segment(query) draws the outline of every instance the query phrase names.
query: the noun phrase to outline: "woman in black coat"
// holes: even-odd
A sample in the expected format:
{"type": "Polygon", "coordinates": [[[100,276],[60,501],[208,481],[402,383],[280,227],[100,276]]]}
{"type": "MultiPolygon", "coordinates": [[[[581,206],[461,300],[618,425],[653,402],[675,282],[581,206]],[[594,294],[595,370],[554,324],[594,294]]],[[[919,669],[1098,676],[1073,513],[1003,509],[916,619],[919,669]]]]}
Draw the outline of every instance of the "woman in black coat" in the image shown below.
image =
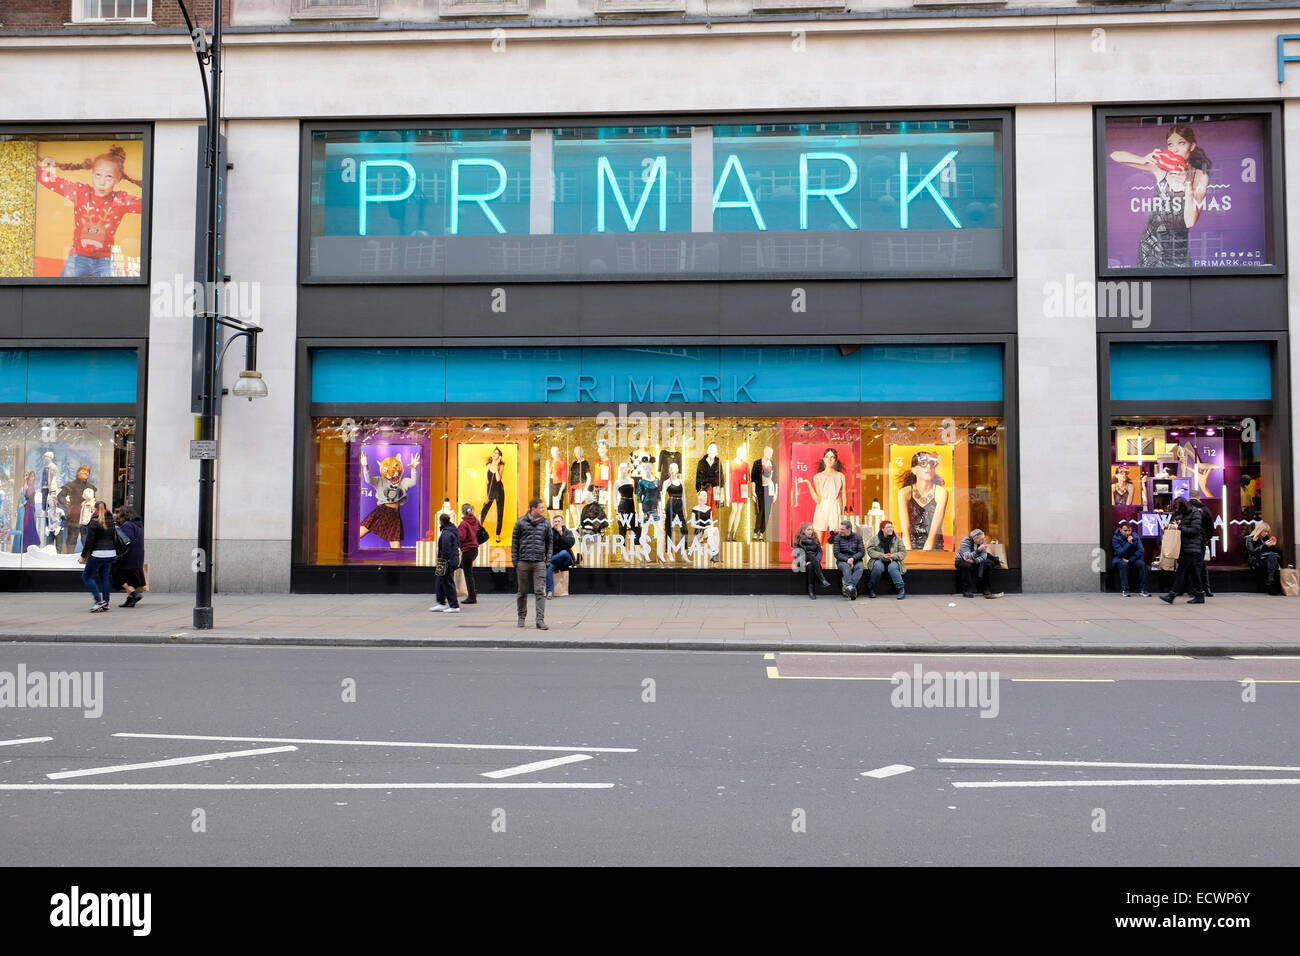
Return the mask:
{"type": "Polygon", "coordinates": [[[813,530],[811,522],[804,522],[800,527],[792,546],[794,552],[803,552],[808,594],[811,599],[816,599],[815,583],[819,583],[824,588],[829,589],[831,585],[825,576],[821,564],[823,550],[819,534],[813,530]]]}
{"type": "Polygon", "coordinates": [[[84,543],[79,562],[85,565],[83,573],[83,582],[92,595],[95,602],[90,612],[108,612],[111,590],[110,572],[117,557],[116,544],[116,526],[112,515],[104,501],[98,501],[90,521],[84,528],[84,543]]]}
{"type": "Polygon", "coordinates": [[[143,570],[145,559],[143,523],[140,515],[132,509],[124,508],[119,511],[120,530],[129,540],[129,545],[119,554],[116,562],[113,566],[111,578],[114,588],[122,588],[128,593],[120,607],[133,607],[142,600],[145,583],[143,570]]]}

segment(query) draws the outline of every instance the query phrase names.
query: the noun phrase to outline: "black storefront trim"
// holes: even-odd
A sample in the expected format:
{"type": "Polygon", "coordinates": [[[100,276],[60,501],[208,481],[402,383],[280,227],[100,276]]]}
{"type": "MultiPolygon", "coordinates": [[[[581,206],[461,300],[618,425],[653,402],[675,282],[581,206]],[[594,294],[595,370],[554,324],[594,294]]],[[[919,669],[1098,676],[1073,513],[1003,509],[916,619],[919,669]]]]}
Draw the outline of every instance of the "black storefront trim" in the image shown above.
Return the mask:
{"type": "MultiPolygon", "coordinates": [[[[601,594],[800,595],[806,596],[806,576],[783,569],[744,569],[726,570],[675,568],[613,569],[581,567],[569,571],[570,594],[601,594]]],[[[294,564],[291,569],[291,589],[293,593],[351,594],[370,593],[433,594],[435,576],[431,567],[395,566],[327,566],[294,564]]],[[[954,594],[958,592],[955,569],[910,569],[903,578],[909,594],[954,594]]],[[[499,571],[476,567],[474,577],[477,590],[484,594],[513,595],[518,592],[513,568],[499,571]]],[[[1019,567],[999,570],[994,584],[1007,593],[1021,592],[1021,573],[1019,567]]],[[[839,572],[832,567],[825,572],[833,587],[829,591],[818,590],[819,598],[842,600],[839,590],[839,572]]],[[[893,599],[892,586],[883,581],[879,593],[883,599],[893,599]]]]}

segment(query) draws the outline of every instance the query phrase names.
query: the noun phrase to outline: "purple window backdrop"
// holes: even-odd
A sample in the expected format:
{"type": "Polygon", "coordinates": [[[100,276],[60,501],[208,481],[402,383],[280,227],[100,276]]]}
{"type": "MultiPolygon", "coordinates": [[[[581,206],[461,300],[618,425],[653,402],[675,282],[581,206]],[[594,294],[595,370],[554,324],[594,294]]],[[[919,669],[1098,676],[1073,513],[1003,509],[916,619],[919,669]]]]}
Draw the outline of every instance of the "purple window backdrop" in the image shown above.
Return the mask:
{"type": "MultiPolygon", "coordinates": [[[[1270,198],[1266,164],[1265,117],[1255,116],[1190,122],[1197,144],[1210,159],[1209,182],[1204,207],[1195,225],[1189,228],[1189,269],[1270,265],[1267,253],[1267,227],[1270,198]]],[[[1102,180],[1106,196],[1107,264],[1110,268],[1137,268],[1138,248],[1152,214],[1152,203],[1160,200],[1156,177],[1149,172],[1126,166],[1110,157],[1116,150],[1144,156],[1154,150],[1164,150],[1171,123],[1138,125],[1139,117],[1110,117],[1106,122],[1102,180]]]]}
{"type": "Polygon", "coordinates": [[[349,559],[371,560],[384,559],[399,562],[415,562],[415,544],[423,537],[429,526],[429,511],[427,471],[430,463],[430,444],[427,436],[411,435],[384,441],[353,442],[350,449],[347,537],[347,555],[349,559]],[[364,479],[360,458],[364,454],[367,459],[371,480],[380,479],[380,462],[389,457],[399,458],[403,465],[402,478],[412,477],[412,460],[418,455],[420,463],[416,472],[417,482],[407,490],[406,499],[397,510],[401,520],[400,548],[395,549],[390,547],[387,539],[370,532],[363,537],[358,536],[361,526],[379,505],[375,487],[364,479]]]}

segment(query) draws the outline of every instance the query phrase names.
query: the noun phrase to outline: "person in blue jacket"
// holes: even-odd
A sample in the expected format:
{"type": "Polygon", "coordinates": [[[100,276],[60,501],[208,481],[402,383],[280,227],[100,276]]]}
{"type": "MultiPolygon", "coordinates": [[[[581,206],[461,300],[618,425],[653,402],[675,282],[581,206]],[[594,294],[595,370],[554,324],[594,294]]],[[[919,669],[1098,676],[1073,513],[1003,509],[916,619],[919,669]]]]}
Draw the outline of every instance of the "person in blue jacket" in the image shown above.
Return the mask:
{"type": "Polygon", "coordinates": [[[1143,558],[1144,552],[1143,545],[1139,537],[1133,533],[1132,525],[1123,521],[1114,534],[1112,540],[1112,564],[1116,571],[1123,595],[1127,597],[1131,596],[1130,585],[1136,572],[1139,593],[1146,598],[1150,596],[1147,587],[1147,568],[1143,558]]]}

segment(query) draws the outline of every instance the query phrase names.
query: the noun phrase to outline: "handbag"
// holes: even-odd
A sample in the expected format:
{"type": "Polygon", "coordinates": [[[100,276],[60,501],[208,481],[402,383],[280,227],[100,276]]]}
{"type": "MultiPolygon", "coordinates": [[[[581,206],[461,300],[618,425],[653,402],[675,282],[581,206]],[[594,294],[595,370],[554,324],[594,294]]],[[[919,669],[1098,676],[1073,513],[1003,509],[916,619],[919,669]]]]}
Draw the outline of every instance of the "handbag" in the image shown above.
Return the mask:
{"type": "Polygon", "coordinates": [[[481,524],[476,531],[476,539],[479,544],[487,543],[489,539],[489,534],[481,524]]]}
{"type": "Polygon", "coordinates": [[[115,528],[115,550],[120,557],[129,549],[132,543],[131,538],[125,534],[120,526],[115,528]]]}
{"type": "Polygon", "coordinates": [[[1181,551],[1181,529],[1169,525],[1164,531],[1162,537],[1159,564],[1160,569],[1164,571],[1174,571],[1181,551]]]}
{"type": "Polygon", "coordinates": [[[1294,597],[1300,596],[1300,571],[1293,567],[1288,567],[1279,569],[1279,581],[1283,595],[1294,597]]]}
{"type": "Polygon", "coordinates": [[[439,576],[444,576],[447,571],[447,563],[445,559],[440,559],[435,562],[435,574],[439,576]]]}

